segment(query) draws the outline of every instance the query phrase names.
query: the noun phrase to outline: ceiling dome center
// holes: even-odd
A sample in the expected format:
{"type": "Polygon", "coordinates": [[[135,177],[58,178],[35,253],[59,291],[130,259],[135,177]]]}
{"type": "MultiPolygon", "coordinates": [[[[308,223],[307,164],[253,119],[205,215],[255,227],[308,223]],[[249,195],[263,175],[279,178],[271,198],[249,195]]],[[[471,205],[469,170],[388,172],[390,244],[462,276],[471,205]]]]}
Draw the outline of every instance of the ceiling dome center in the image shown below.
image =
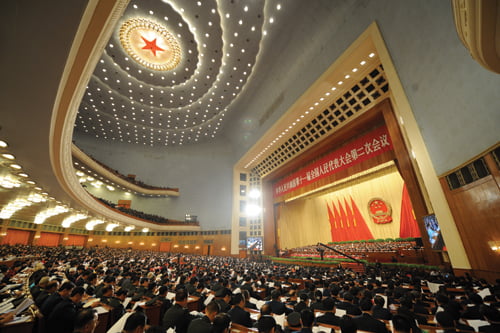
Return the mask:
{"type": "Polygon", "coordinates": [[[163,26],[150,20],[142,18],[134,18],[128,20],[122,24],[119,34],[121,45],[130,57],[140,64],[150,69],[158,71],[166,71],[174,69],[179,63],[181,59],[181,49],[175,37],[163,26]]]}

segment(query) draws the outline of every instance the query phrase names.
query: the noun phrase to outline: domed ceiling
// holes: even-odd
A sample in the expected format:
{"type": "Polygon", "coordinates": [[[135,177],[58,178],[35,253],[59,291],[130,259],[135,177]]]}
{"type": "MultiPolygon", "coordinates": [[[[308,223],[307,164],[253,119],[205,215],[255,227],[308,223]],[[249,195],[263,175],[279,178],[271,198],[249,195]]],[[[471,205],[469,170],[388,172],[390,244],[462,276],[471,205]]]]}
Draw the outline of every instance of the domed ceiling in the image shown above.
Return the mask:
{"type": "Polygon", "coordinates": [[[268,42],[267,38],[285,10],[286,2],[276,1],[216,1],[212,0],[194,1],[141,0],[130,2],[118,23],[91,77],[79,108],[75,128],[75,135],[91,135],[98,139],[153,146],[168,146],[194,143],[214,138],[220,133],[228,114],[235,111],[232,106],[252,79],[253,72],[262,52],[268,42]]]}

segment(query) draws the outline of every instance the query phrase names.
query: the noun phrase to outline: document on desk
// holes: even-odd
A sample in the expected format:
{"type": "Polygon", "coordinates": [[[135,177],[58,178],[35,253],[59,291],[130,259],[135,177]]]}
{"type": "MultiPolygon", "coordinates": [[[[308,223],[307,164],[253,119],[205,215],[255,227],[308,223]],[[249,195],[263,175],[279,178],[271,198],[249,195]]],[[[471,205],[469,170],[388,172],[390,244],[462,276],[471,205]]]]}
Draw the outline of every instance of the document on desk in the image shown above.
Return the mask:
{"type": "Polygon", "coordinates": [[[122,332],[123,329],[125,325],[127,318],[134,312],[127,312],[107,331],[107,333],[111,333],[122,332]]]}
{"type": "Polygon", "coordinates": [[[32,298],[26,298],[15,308],[14,312],[16,316],[24,311],[30,306],[33,304],[34,304],[34,302],[32,298]]]}

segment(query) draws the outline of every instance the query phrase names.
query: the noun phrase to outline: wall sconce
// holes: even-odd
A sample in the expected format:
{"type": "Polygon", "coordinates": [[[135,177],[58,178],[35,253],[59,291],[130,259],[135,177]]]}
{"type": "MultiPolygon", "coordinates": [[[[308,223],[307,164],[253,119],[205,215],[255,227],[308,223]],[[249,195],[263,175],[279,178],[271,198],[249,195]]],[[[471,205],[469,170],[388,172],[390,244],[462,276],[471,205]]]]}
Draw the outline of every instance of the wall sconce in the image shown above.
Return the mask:
{"type": "Polygon", "coordinates": [[[488,241],[488,245],[492,251],[493,250],[495,252],[500,253],[500,241],[488,241]]]}

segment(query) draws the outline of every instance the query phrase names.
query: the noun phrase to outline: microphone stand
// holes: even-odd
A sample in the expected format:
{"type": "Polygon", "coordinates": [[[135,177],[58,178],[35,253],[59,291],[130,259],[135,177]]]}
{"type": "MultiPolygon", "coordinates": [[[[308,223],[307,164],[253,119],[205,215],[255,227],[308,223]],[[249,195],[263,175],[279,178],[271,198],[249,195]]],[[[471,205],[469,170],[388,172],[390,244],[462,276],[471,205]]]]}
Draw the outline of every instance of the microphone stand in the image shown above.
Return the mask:
{"type": "Polygon", "coordinates": [[[359,264],[362,264],[365,268],[366,270],[366,264],[363,262],[346,254],[331,247],[322,243],[317,243],[317,246],[322,246],[327,248],[335,252],[352,260],[359,264]]]}

